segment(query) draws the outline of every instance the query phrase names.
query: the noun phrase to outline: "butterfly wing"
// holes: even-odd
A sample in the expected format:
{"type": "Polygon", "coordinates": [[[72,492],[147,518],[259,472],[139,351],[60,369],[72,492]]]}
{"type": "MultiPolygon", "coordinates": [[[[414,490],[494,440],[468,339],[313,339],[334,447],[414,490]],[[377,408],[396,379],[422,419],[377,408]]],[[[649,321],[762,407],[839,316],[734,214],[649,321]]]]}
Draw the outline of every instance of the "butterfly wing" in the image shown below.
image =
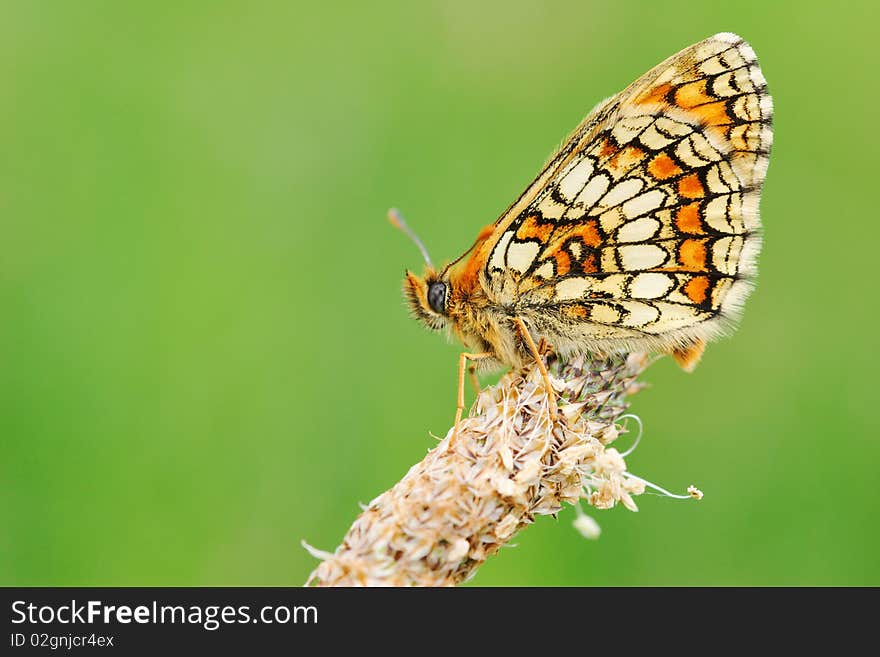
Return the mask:
{"type": "Polygon", "coordinates": [[[772,140],[772,103],[752,47],[734,34],[719,34],[684,50],[660,64],[616,96],[605,101],[584,120],[534,182],[498,221],[492,234],[473,256],[484,263],[482,284],[491,300],[524,319],[535,334],[547,337],[558,348],[671,349],[717,336],[731,326],[738,316],[756,273],[755,262],[760,246],[758,204],[772,140]]]}

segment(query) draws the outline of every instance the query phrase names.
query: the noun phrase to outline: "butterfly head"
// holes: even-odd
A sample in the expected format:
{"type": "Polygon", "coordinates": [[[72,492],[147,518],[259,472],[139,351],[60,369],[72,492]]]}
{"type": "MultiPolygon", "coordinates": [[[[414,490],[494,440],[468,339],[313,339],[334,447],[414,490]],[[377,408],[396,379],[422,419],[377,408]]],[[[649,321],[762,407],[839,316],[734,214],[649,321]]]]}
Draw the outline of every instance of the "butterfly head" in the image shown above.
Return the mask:
{"type": "Polygon", "coordinates": [[[446,270],[440,273],[436,271],[428,253],[422,242],[408,226],[397,209],[392,208],[387,215],[392,225],[402,231],[417,245],[421,252],[426,264],[424,275],[420,277],[406,270],[404,285],[404,293],[410,304],[413,315],[433,330],[440,330],[445,326],[448,316],[448,310],[450,285],[446,270]]]}
{"type": "Polygon", "coordinates": [[[423,276],[420,277],[407,270],[404,282],[404,293],[410,305],[413,315],[432,330],[439,330],[445,327],[448,320],[448,312],[450,292],[450,284],[448,278],[445,279],[430,266],[427,266],[423,276]]]}

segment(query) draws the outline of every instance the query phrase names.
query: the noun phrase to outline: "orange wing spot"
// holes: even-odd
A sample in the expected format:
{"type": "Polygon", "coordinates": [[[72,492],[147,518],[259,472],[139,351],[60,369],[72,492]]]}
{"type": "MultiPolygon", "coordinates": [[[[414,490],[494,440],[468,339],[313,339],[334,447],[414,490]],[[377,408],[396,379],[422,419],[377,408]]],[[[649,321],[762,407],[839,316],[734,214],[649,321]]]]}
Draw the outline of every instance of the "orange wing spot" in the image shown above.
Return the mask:
{"type": "Polygon", "coordinates": [[[580,237],[584,244],[589,247],[596,248],[601,244],[602,240],[598,228],[598,219],[591,219],[568,235],[575,237],[580,237]]]}
{"type": "Polygon", "coordinates": [[[692,239],[688,239],[683,241],[679,247],[678,254],[680,264],[685,271],[704,271],[706,267],[706,248],[704,240],[692,239]]]}
{"type": "Polygon", "coordinates": [[[685,84],[677,88],[675,92],[675,104],[682,108],[689,109],[695,106],[710,103],[717,100],[706,93],[706,80],[703,79],[685,84]]]}
{"type": "Polygon", "coordinates": [[[730,117],[727,110],[727,104],[725,100],[721,100],[708,94],[706,90],[707,81],[703,79],[682,85],[675,90],[675,104],[679,107],[690,111],[697,116],[701,123],[712,126],[717,126],[730,123],[730,117]]]}
{"type": "Polygon", "coordinates": [[[595,253],[590,253],[583,259],[582,264],[582,269],[585,274],[593,273],[597,273],[599,270],[597,263],[597,259],[595,253]]]}
{"type": "Polygon", "coordinates": [[[565,276],[570,271],[571,265],[571,260],[569,254],[564,250],[561,249],[556,251],[553,255],[556,261],[556,276],[565,276]]]}
{"type": "Polygon", "coordinates": [[[652,159],[648,166],[648,173],[657,179],[662,180],[678,175],[683,172],[680,168],[666,153],[661,153],[652,159]]]}
{"type": "Polygon", "coordinates": [[[601,158],[605,158],[618,152],[619,148],[611,142],[611,140],[607,138],[603,138],[601,147],[597,155],[601,158]]]}
{"type": "Polygon", "coordinates": [[[551,223],[541,224],[538,223],[537,216],[533,215],[527,218],[521,225],[516,234],[518,240],[538,239],[542,243],[547,241],[555,226],[551,223]]]}
{"type": "Polygon", "coordinates": [[[680,232],[690,234],[704,234],[704,232],[701,221],[699,202],[693,202],[680,208],[676,215],[676,227],[680,232]]]}
{"type": "Polygon", "coordinates": [[[571,305],[566,308],[566,314],[575,318],[582,319],[588,319],[588,311],[586,307],[579,305],[571,305]]]}
{"type": "Polygon", "coordinates": [[[671,88],[670,84],[666,83],[653,88],[649,89],[638,96],[634,101],[638,104],[645,104],[658,103],[667,104],[666,98],[671,88]]]}
{"type": "Polygon", "coordinates": [[[704,303],[707,297],[709,285],[709,279],[705,276],[696,276],[689,281],[684,287],[684,291],[687,296],[693,303],[698,305],[704,303]]]}
{"type": "Polygon", "coordinates": [[[701,198],[705,196],[705,191],[701,182],[697,174],[693,173],[680,179],[678,183],[678,190],[680,195],[687,198],[701,198]]]}
{"type": "Polygon", "coordinates": [[[690,110],[699,117],[700,121],[706,125],[717,126],[730,123],[731,119],[727,111],[726,101],[718,101],[696,107],[690,110]]]}

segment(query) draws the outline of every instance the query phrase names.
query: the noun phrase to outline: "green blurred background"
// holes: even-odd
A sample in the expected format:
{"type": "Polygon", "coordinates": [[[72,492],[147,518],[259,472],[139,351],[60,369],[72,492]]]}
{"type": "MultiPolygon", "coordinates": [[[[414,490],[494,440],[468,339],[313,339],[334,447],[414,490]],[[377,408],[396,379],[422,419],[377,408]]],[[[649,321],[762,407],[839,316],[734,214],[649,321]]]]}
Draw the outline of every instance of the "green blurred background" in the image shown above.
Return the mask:
{"type": "Polygon", "coordinates": [[[875,4],[745,2],[501,2],[486,3],[3,2],[0,12],[0,309],[0,585],[299,585],[316,563],[298,542],[333,550],[364,503],[397,481],[448,427],[454,411],[457,348],[411,321],[399,295],[403,269],[421,267],[418,251],[384,221],[387,207],[400,206],[438,260],[457,255],[529,182],[550,151],[593,105],[679,49],[719,31],[738,31],[757,51],[775,101],[775,145],[761,210],[767,230],[759,283],[736,337],[714,344],[693,376],[684,374],[665,358],[646,374],[652,386],[633,400],[646,432],[629,468],[678,492],[694,482],[707,494],[701,504],[642,496],[638,515],[619,509],[593,513],[604,529],[599,542],[587,542],[572,528],[573,512],[540,520],[478,572],[474,585],[880,584],[876,320],[877,213],[878,89],[875,4]]]}

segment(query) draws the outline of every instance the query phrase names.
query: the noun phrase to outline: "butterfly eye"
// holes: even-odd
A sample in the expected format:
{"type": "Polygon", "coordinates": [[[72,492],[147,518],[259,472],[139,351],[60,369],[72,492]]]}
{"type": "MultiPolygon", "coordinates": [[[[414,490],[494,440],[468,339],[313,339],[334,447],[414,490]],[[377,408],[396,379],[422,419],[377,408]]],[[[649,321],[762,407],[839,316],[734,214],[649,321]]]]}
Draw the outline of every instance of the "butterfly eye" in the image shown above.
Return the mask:
{"type": "Polygon", "coordinates": [[[430,284],[427,296],[430,307],[436,312],[440,314],[445,314],[445,305],[447,290],[447,285],[442,282],[435,282],[430,284]]]}

